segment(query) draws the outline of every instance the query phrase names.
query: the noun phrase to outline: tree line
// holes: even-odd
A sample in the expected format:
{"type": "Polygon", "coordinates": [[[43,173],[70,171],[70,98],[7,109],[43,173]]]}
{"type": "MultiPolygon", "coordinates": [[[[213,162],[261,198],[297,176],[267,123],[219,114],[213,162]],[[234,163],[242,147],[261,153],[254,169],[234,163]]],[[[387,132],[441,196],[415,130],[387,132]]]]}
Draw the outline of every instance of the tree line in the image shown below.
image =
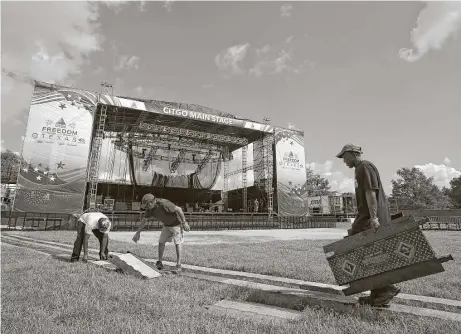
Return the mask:
{"type": "MultiPolygon", "coordinates": [[[[400,168],[397,172],[397,178],[392,181],[392,191],[389,195],[389,200],[398,204],[399,208],[418,209],[438,209],[461,208],[461,176],[451,180],[449,187],[439,188],[434,182],[433,177],[427,177],[420,169],[414,168],[400,168]]],[[[20,165],[20,159],[18,155],[9,150],[1,151],[1,183],[15,183],[17,178],[20,165]]],[[[307,180],[305,186],[303,187],[309,196],[313,196],[328,195],[332,194],[331,187],[328,180],[316,173],[312,169],[306,168],[307,180]]]]}
{"type": "MultiPolygon", "coordinates": [[[[436,185],[433,177],[427,177],[422,171],[414,167],[412,168],[400,168],[397,172],[397,178],[392,181],[392,191],[388,196],[389,202],[395,203],[400,209],[450,209],[461,208],[461,176],[455,178],[450,181],[450,186],[441,188],[436,185]]],[[[307,176],[306,187],[308,196],[313,196],[328,195],[332,194],[331,187],[328,180],[324,178],[310,169],[306,170],[307,176]]]]}

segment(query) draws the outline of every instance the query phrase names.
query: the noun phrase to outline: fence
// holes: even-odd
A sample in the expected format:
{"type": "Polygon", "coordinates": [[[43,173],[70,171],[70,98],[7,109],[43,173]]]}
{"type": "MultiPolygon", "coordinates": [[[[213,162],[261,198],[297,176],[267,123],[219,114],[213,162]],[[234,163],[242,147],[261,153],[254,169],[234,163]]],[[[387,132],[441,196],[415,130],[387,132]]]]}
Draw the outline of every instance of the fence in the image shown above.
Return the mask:
{"type": "MultiPolygon", "coordinates": [[[[336,228],[337,219],[330,217],[280,217],[276,216],[270,217],[264,214],[218,213],[185,213],[186,218],[192,230],[234,230],[257,229],[289,229],[312,228],[336,228]]],[[[78,218],[72,215],[66,214],[60,214],[7,212],[2,211],[2,225],[10,229],[35,230],[75,230],[78,218]]],[[[106,214],[112,221],[113,225],[112,230],[135,230],[139,226],[140,216],[140,212],[116,212],[106,214]]],[[[144,229],[149,230],[160,230],[163,225],[157,220],[147,222],[144,229]]]]}
{"type": "Polygon", "coordinates": [[[444,230],[457,231],[461,231],[461,216],[429,216],[431,217],[427,217],[431,220],[420,227],[424,230],[444,230]]]}

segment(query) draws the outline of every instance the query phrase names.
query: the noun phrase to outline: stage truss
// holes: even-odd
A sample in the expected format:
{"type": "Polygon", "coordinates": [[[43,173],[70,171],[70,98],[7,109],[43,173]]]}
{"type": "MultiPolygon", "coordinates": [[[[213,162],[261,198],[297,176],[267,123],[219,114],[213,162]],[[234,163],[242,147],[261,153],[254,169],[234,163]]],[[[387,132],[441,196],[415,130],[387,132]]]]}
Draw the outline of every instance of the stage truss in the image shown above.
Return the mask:
{"type": "MultiPolygon", "coordinates": [[[[143,159],[144,163],[142,168],[145,172],[154,161],[172,161],[170,172],[174,172],[181,163],[192,163],[197,164],[197,173],[209,162],[222,163],[223,171],[223,179],[222,200],[224,208],[227,212],[228,205],[229,177],[238,174],[242,173],[242,204],[244,213],[248,211],[247,189],[248,185],[247,174],[248,170],[263,170],[265,175],[264,182],[264,190],[267,196],[267,208],[270,216],[273,212],[273,156],[272,147],[274,143],[274,136],[270,133],[262,133],[258,141],[261,142],[260,157],[254,157],[255,164],[249,165],[247,160],[249,143],[247,138],[204,132],[169,126],[144,123],[149,112],[141,111],[135,127],[123,126],[121,132],[105,132],[106,121],[108,112],[117,113],[119,109],[115,106],[99,105],[100,111],[95,110],[94,119],[95,129],[91,147],[89,163],[89,209],[95,209],[99,179],[102,139],[111,139],[118,150],[131,154],[137,158],[143,159]],[[242,164],[240,169],[233,171],[229,171],[229,162],[234,158],[229,149],[230,144],[234,145],[238,144],[242,150],[242,164]],[[177,157],[165,156],[158,153],[159,150],[177,150],[181,153],[177,157]],[[194,158],[196,154],[205,154],[204,158],[198,162],[194,158]],[[141,152],[136,152],[130,149],[134,146],[143,148],[141,152]],[[193,158],[186,158],[185,153],[193,154],[193,158]]],[[[100,86],[103,94],[113,94],[111,85],[104,83],[100,86]]],[[[108,173],[113,172],[114,165],[109,164],[108,173]]]]}

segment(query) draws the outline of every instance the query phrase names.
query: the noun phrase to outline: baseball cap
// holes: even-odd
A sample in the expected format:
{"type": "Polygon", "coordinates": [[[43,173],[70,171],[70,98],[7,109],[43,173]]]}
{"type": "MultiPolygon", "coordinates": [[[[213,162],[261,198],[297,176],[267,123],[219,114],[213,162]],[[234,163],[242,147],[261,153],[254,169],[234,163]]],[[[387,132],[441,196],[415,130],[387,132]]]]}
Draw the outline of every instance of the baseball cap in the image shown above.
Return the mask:
{"type": "Polygon", "coordinates": [[[106,232],[110,225],[110,223],[109,219],[105,218],[101,218],[98,222],[98,228],[100,232],[106,232]]]}
{"type": "Polygon", "coordinates": [[[344,154],[344,153],[349,152],[355,152],[361,154],[362,154],[362,150],[361,147],[351,144],[346,144],[342,149],[340,153],[335,156],[338,158],[342,158],[344,154]]]}
{"type": "Polygon", "coordinates": [[[144,208],[146,203],[147,202],[155,199],[155,196],[153,194],[149,193],[147,194],[146,194],[142,197],[141,202],[141,207],[144,208]]]}

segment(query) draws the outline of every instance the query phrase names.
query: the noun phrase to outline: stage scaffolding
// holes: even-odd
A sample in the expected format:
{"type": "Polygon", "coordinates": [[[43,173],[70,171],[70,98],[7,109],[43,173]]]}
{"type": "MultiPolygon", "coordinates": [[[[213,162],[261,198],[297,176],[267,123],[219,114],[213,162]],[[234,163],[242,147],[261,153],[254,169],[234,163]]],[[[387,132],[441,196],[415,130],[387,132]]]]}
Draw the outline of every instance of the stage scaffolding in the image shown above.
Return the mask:
{"type": "MultiPolygon", "coordinates": [[[[273,212],[273,152],[274,138],[273,134],[260,132],[259,137],[254,143],[260,143],[253,158],[253,163],[248,164],[247,157],[249,140],[245,138],[216,133],[199,131],[170,126],[144,123],[150,112],[141,110],[135,124],[127,125],[122,125],[124,119],[120,118],[119,131],[106,130],[108,113],[115,113],[119,112],[118,107],[99,104],[94,114],[94,133],[90,153],[88,178],[89,182],[89,209],[96,209],[96,204],[100,170],[101,148],[103,139],[109,137],[124,138],[125,142],[135,143],[144,142],[152,144],[151,150],[146,158],[149,161],[167,159],[171,161],[171,157],[163,157],[155,153],[160,144],[166,145],[174,143],[178,147],[182,146],[182,150],[209,150],[210,154],[206,154],[205,160],[197,163],[199,167],[211,161],[222,160],[223,174],[223,187],[221,195],[224,209],[227,211],[228,206],[229,176],[242,173],[242,206],[244,212],[248,212],[247,179],[247,171],[254,169],[256,182],[256,174],[262,172],[264,176],[263,180],[267,201],[267,210],[270,216],[273,212]],[[229,161],[233,159],[233,154],[229,147],[242,148],[242,166],[237,170],[229,172],[229,161]],[[162,138],[152,138],[157,135],[162,135],[162,138]]],[[[111,84],[102,83],[100,93],[113,95],[111,84]]],[[[130,152],[130,147],[121,143],[117,148],[126,152],[130,152]]],[[[177,164],[187,162],[185,158],[178,156],[173,163],[177,164]]],[[[109,171],[114,167],[109,165],[109,171]]]]}

